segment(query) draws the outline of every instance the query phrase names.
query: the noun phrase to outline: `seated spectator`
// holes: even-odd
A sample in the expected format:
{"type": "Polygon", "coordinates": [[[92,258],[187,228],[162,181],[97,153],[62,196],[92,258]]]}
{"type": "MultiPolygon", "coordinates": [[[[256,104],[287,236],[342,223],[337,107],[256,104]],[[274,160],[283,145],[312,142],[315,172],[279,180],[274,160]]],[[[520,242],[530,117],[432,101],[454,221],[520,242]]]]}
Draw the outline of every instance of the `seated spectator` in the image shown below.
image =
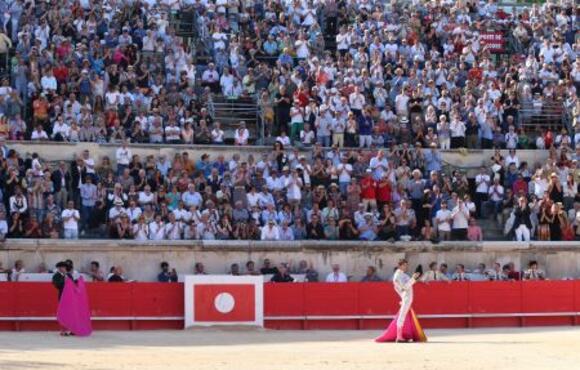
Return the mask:
{"type": "Polygon", "coordinates": [[[287,266],[284,264],[280,264],[278,268],[278,272],[273,275],[270,281],[272,282],[279,283],[293,282],[294,278],[289,274],[287,266]]]}
{"type": "Polygon", "coordinates": [[[538,264],[537,261],[533,260],[528,263],[528,268],[523,274],[522,280],[546,280],[545,275],[544,271],[543,271],[538,268],[538,264]]]}
{"type": "Polygon", "coordinates": [[[89,270],[87,273],[90,277],[93,282],[100,282],[104,281],[105,278],[103,273],[100,269],[100,265],[98,261],[92,261],[90,264],[89,270]]]}
{"type": "Polygon", "coordinates": [[[232,276],[241,276],[239,265],[240,264],[234,263],[230,265],[230,270],[229,274],[232,276]]]}
{"type": "Polygon", "coordinates": [[[468,281],[470,280],[469,275],[465,272],[465,268],[463,264],[458,264],[457,263],[455,272],[452,276],[452,280],[455,281],[468,281]]]}
{"type": "Polygon", "coordinates": [[[440,271],[437,262],[431,262],[429,265],[429,270],[424,273],[421,277],[421,281],[425,282],[436,281],[448,281],[449,279],[446,273],[440,271]]]}
{"type": "Polygon", "coordinates": [[[194,266],[194,274],[197,275],[207,275],[207,273],[205,271],[205,267],[203,263],[199,262],[196,262],[194,266]]]}
{"type": "Polygon", "coordinates": [[[123,270],[121,266],[112,266],[109,275],[106,280],[109,282],[116,282],[114,283],[123,282],[127,282],[127,280],[123,274],[123,270]]]}
{"type": "Polygon", "coordinates": [[[293,269],[293,273],[296,274],[305,275],[305,282],[318,282],[319,278],[318,272],[313,268],[312,263],[308,264],[305,260],[301,260],[298,265],[297,268],[293,269]]]}
{"type": "Polygon", "coordinates": [[[368,266],[367,269],[365,276],[361,279],[361,282],[377,282],[383,280],[377,275],[376,270],[377,269],[373,266],[368,266]]]}
{"type": "Polygon", "coordinates": [[[496,262],[495,262],[492,270],[486,271],[486,277],[491,281],[504,281],[508,280],[508,277],[504,272],[500,263],[496,262]]]}
{"type": "Polygon", "coordinates": [[[20,275],[26,272],[23,261],[21,260],[16,260],[14,264],[14,266],[8,273],[8,281],[17,282],[19,281],[20,277],[20,275]]]}
{"type": "Polygon", "coordinates": [[[276,266],[272,267],[269,259],[264,259],[262,268],[260,269],[260,273],[263,275],[273,275],[277,273],[278,271],[277,267],[276,266]]]}
{"type": "Polygon", "coordinates": [[[280,237],[279,230],[274,220],[269,220],[266,225],[262,227],[261,232],[261,240],[264,241],[276,241],[280,240],[280,237]]]}
{"type": "Polygon", "coordinates": [[[177,282],[178,280],[178,276],[176,270],[174,269],[169,270],[169,264],[165,261],[160,264],[161,272],[158,274],[157,279],[158,282],[177,282]]]}
{"type": "Polygon", "coordinates": [[[327,275],[326,280],[327,283],[339,283],[346,282],[348,281],[347,277],[344,273],[340,271],[340,266],[337,264],[333,264],[332,267],[332,272],[327,275]]]}

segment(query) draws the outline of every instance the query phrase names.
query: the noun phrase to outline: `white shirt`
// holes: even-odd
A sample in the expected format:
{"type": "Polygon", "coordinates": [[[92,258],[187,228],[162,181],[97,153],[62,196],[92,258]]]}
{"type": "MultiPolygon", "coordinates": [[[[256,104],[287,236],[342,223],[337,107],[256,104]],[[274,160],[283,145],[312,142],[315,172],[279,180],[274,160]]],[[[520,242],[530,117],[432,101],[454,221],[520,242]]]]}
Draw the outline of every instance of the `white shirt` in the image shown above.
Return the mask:
{"type": "Polygon", "coordinates": [[[353,165],[346,163],[347,164],[341,163],[337,166],[337,170],[339,174],[339,182],[344,183],[350,183],[351,180],[352,166],[353,165]]]}
{"type": "Polygon", "coordinates": [[[149,238],[152,240],[163,240],[165,237],[165,224],[162,222],[159,223],[155,222],[151,222],[149,225],[149,238]]]}
{"type": "Polygon", "coordinates": [[[218,81],[219,77],[219,75],[217,71],[216,70],[212,70],[206,69],[202,75],[202,80],[206,82],[214,82],[218,81]]]}
{"type": "Polygon", "coordinates": [[[132,157],[132,153],[130,149],[121,147],[116,150],[116,158],[117,164],[128,166],[132,157]]]}
{"type": "Polygon", "coordinates": [[[48,139],[48,137],[47,133],[43,130],[42,129],[39,133],[37,130],[34,130],[31,135],[31,140],[35,140],[48,139]]]}
{"type": "Polygon", "coordinates": [[[451,220],[451,211],[447,209],[441,209],[439,210],[438,210],[435,217],[437,221],[437,227],[439,231],[443,231],[447,232],[451,231],[450,218],[451,220]]]}
{"type": "Polygon", "coordinates": [[[57,81],[55,77],[53,76],[45,76],[41,78],[41,84],[42,88],[46,91],[51,90],[56,91],[57,89],[57,81]]]}
{"type": "Polygon", "coordinates": [[[70,128],[66,123],[57,121],[53,126],[53,130],[52,135],[53,138],[58,134],[60,133],[62,137],[66,139],[67,138],[69,137],[70,128]]]}
{"type": "Polygon", "coordinates": [[[365,98],[363,94],[354,92],[353,93],[349,95],[349,101],[351,109],[362,110],[365,104],[365,98]]]}
{"type": "Polygon", "coordinates": [[[139,218],[142,213],[142,212],[141,208],[137,207],[133,208],[130,207],[126,209],[126,213],[129,217],[130,221],[135,221],[139,218]]]}
{"type": "Polygon", "coordinates": [[[489,189],[490,176],[486,174],[478,174],[476,177],[476,183],[477,189],[476,187],[476,192],[481,193],[483,193],[487,194],[489,189]]]}
{"type": "Polygon", "coordinates": [[[113,220],[123,214],[126,214],[126,212],[125,208],[122,207],[118,208],[115,206],[109,210],[109,220],[113,220]]]}
{"type": "Polygon", "coordinates": [[[453,120],[450,125],[451,137],[464,137],[466,128],[464,123],[461,121],[457,120],[453,120]]]}
{"type": "Polygon", "coordinates": [[[212,141],[215,143],[223,143],[224,139],[224,131],[220,129],[214,129],[211,131],[212,141]]]}
{"type": "Polygon", "coordinates": [[[167,223],[164,228],[166,239],[171,240],[179,240],[181,239],[181,235],[182,227],[181,222],[177,221],[174,223],[167,223]]]}
{"type": "Polygon", "coordinates": [[[336,272],[332,272],[328,274],[326,278],[326,282],[334,283],[341,282],[347,282],[348,280],[345,274],[341,272],[335,273],[336,272]]]}
{"type": "Polygon", "coordinates": [[[80,219],[80,215],[78,210],[72,209],[65,209],[64,211],[63,209],[61,216],[63,220],[64,224],[63,225],[65,230],[78,230],[78,220],[80,219]]]}
{"type": "Polygon", "coordinates": [[[182,200],[186,206],[187,207],[196,206],[194,207],[199,208],[203,200],[199,192],[194,192],[192,193],[189,191],[182,194],[182,200]]]}
{"type": "Polygon", "coordinates": [[[504,187],[501,185],[495,185],[495,184],[490,187],[489,191],[490,199],[495,202],[497,202],[503,200],[504,191],[504,187]]]}
{"type": "Polygon", "coordinates": [[[248,142],[249,136],[249,132],[247,128],[240,128],[235,131],[235,136],[234,134],[235,142],[236,144],[241,145],[246,145],[248,142]]]}
{"type": "Polygon", "coordinates": [[[133,228],[134,239],[139,241],[143,241],[148,240],[149,236],[149,225],[145,224],[135,224],[134,223],[133,228]]]}
{"type": "Polygon", "coordinates": [[[280,237],[278,227],[274,225],[271,228],[269,224],[261,228],[261,240],[270,241],[275,241],[280,240],[280,237]]]}
{"type": "Polygon", "coordinates": [[[464,204],[462,208],[460,209],[457,205],[453,210],[452,214],[453,222],[453,228],[456,229],[467,229],[468,225],[468,221],[470,216],[469,210],[465,204],[464,204]]]}

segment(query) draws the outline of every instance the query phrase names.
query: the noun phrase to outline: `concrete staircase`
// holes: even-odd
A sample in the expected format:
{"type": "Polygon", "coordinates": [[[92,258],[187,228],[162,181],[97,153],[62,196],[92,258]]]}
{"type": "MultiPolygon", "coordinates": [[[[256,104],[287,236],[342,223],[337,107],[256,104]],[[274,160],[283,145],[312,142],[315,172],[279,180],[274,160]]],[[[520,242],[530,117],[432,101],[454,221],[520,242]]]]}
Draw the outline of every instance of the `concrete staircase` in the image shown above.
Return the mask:
{"type": "Polygon", "coordinates": [[[225,140],[226,144],[234,144],[234,132],[240,125],[240,121],[246,121],[246,126],[250,133],[249,143],[253,144],[260,143],[261,133],[259,125],[258,112],[257,105],[253,98],[241,98],[233,100],[222,96],[213,96],[213,119],[221,122],[221,126],[225,133],[225,140]]]}
{"type": "Polygon", "coordinates": [[[502,224],[500,225],[497,221],[490,218],[483,218],[477,220],[477,221],[483,232],[484,240],[489,241],[496,241],[505,240],[505,236],[503,234],[503,229],[504,225],[502,224]]]}

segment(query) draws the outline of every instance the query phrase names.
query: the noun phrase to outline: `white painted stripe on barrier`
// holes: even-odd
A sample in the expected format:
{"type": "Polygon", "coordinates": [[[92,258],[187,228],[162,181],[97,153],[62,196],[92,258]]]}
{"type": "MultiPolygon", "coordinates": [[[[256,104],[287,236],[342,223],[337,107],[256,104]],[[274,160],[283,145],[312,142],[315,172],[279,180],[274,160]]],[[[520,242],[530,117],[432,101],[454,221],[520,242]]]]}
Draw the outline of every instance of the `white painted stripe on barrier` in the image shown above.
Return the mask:
{"type": "MultiPolygon", "coordinates": [[[[454,318],[490,318],[513,317],[548,317],[571,316],[580,316],[580,312],[549,312],[543,313],[540,312],[536,313],[492,313],[470,314],[430,314],[418,315],[418,318],[429,319],[454,318]]],[[[332,320],[349,320],[358,319],[362,320],[381,319],[393,319],[394,315],[340,315],[334,316],[330,315],[328,316],[265,316],[264,320],[274,321],[291,320],[321,321],[332,320]]],[[[110,316],[108,317],[91,317],[95,321],[124,321],[128,320],[135,321],[150,321],[154,320],[165,321],[172,321],[183,320],[184,316],[171,316],[167,317],[159,316],[110,316]]],[[[42,317],[32,316],[20,317],[2,316],[0,321],[55,321],[57,317],[42,317]]]]}
{"type": "MultiPolygon", "coordinates": [[[[506,317],[547,317],[570,316],[580,316],[580,312],[553,312],[543,313],[540,312],[536,313],[499,313],[463,314],[428,314],[416,315],[420,318],[426,319],[455,318],[483,318],[506,317]]],[[[395,317],[395,315],[344,315],[340,316],[269,316],[265,317],[265,320],[275,321],[288,320],[341,320],[364,319],[391,319],[395,317]]]]}

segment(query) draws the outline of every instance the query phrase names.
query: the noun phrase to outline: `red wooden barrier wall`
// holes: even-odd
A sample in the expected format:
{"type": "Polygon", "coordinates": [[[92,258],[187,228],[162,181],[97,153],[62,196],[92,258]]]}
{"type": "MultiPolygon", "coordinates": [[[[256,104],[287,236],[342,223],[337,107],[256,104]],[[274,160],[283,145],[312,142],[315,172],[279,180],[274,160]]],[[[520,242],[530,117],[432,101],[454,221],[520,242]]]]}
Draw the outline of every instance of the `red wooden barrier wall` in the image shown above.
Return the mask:
{"type": "MultiPolygon", "coordinates": [[[[536,282],[466,282],[416,284],[414,308],[424,327],[474,327],[552,325],[576,325],[580,314],[580,281],[540,281],[536,282]]],[[[399,300],[390,283],[351,283],[337,284],[315,283],[277,284],[267,283],[264,287],[264,314],[266,327],[274,329],[379,329],[385,326],[398,309],[399,300]]],[[[107,283],[92,283],[87,285],[95,329],[124,330],[155,329],[179,329],[183,327],[184,301],[182,284],[142,283],[111,284],[107,283]]],[[[0,283],[0,330],[53,330],[58,328],[54,318],[57,304],[56,290],[49,283],[0,283]]]]}

